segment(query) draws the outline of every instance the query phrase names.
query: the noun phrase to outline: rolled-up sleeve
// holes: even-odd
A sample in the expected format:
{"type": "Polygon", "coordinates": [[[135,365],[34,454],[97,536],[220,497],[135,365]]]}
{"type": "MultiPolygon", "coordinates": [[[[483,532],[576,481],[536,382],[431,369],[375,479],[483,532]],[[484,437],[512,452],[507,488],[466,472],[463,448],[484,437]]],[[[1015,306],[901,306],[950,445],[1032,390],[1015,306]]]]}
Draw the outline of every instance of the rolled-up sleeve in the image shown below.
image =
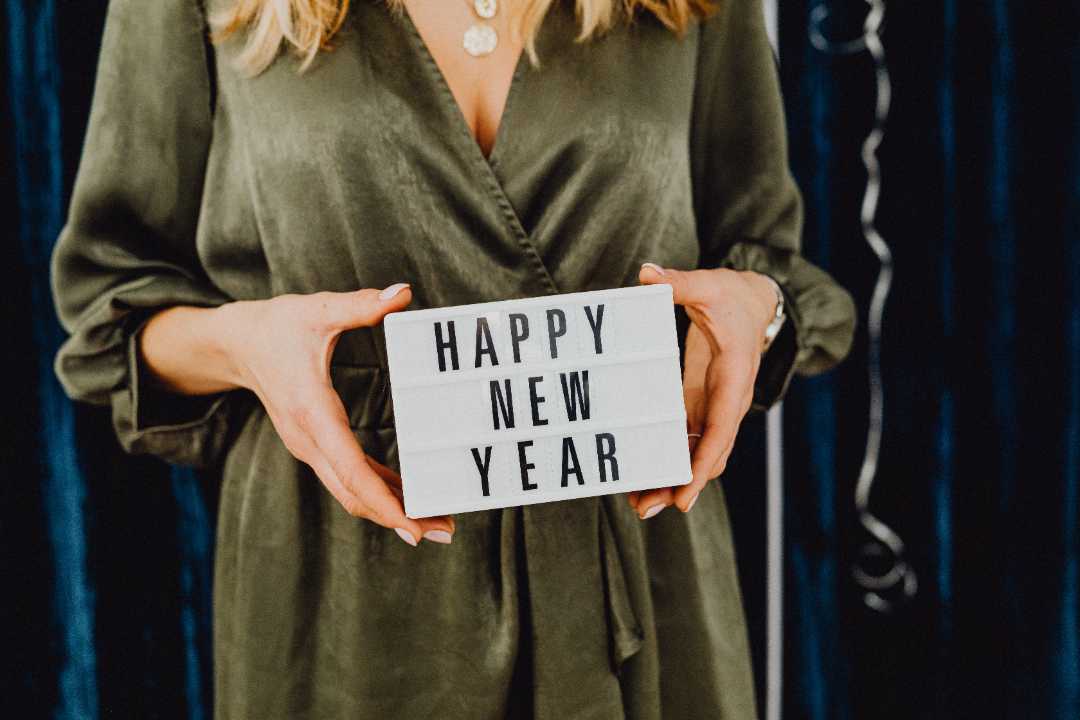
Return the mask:
{"type": "Polygon", "coordinates": [[[126,452],[151,454],[178,465],[207,466],[218,460],[241,413],[250,407],[250,394],[239,389],[201,397],[173,394],[154,385],[138,353],[138,336],[151,314],[167,307],[181,305],[214,307],[233,300],[209,280],[196,250],[196,235],[212,127],[214,101],[203,12],[196,0],[109,0],[88,126],[66,218],[51,257],[51,287],[60,322],[69,335],[55,357],[54,370],[67,395],[75,400],[111,407],[116,436],[126,452]]]}
{"type": "Polygon", "coordinates": [[[765,410],[784,396],[793,374],[814,375],[832,368],[849,353],[856,325],[856,311],[852,296],[827,273],[801,255],[802,199],[789,167],[785,123],[776,62],[765,31],[761,0],[731,0],[720,4],[720,10],[702,24],[691,137],[695,201],[703,266],[755,271],[769,276],[779,283],[786,300],[788,321],[763,358],[754,389],[752,409],[765,410]]]}

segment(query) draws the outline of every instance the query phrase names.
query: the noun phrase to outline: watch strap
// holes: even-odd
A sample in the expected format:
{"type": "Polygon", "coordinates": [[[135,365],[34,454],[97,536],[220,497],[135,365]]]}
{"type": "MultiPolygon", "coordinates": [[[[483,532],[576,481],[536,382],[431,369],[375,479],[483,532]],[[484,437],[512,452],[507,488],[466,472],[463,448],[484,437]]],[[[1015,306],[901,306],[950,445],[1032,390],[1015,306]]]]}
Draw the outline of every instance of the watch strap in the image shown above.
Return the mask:
{"type": "Polygon", "coordinates": [[[773,342],[780,331],[786,319],[785,298],[782,290],[779,284],[771,277],[767,275],[763,275],[772,285],[776,293],[777,301],[775,312],[773,317],[765,331],[762,349],[762,355],[766,352],[773,342]]]}

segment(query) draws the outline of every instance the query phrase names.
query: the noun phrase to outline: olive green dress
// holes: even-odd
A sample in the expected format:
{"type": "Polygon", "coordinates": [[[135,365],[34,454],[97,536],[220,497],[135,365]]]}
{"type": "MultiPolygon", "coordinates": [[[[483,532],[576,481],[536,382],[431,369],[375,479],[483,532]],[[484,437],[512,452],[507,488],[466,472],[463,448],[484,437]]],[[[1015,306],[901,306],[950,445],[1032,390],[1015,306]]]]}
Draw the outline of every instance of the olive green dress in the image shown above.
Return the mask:
{"type": "MultiPolygon", "coordinates": [[[[371,0],[354,0],[335,51],[319,55],[308,74],[297,75],[298,60],[283,53],[265,73],[246,80],[230,66],[244,38],[213,48],[204,37],[206,9],[199,0],[110,1],[89,127],[67,219],[53,256],[53,289],[61,320],[70,335],[56,359],[56,372],[71,398],[111,406],[116,434],[126,450],[222,472],[213,601],[217,718],[673,718],[755,718],[752,676],[730,529],[721,484],[710,483],[688,515],[672,509],[641,522],[622,494],[460,514],[452,545],[407,545],[390,529],[347,515],[308,468],[290,456],[255,397],[245,389],[187,399],[149,386],[133,341],[149,314],[169,305],[215,306],[229,301],[410,282],[419,308],[631,285],[643,260],[683,268],[722,266],[766,272],[782,284],[792,320],[767,356],[756,386],[756,411],[782,396],[793,372],[816,373],[835,365],[849,350],[856,317],[850,295],[799,254],[801,199],[789,173],[776,69],[757,0],[723,0],[719,13],[680,39],[647,14],[589,43],[577,43],[573,5],[556,1],[539,31],[540,67],[521,57],[491,157],[483,155],[412,21],[371,0]]],[[[358,440],[372,456],[396,467],[397,456],[382,329],[349,330],[336,348],[331,371],[358,440]]]]}

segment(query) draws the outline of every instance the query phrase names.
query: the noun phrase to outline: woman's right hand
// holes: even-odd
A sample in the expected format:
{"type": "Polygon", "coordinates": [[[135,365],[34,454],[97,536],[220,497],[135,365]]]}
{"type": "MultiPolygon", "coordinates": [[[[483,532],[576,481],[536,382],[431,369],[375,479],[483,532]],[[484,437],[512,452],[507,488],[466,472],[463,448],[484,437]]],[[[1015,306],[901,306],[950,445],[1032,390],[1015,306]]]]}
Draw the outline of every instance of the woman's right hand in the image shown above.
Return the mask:
{"type": "Polygon", "coordinates": [[[382,290],[364,289],[351,292],[323,292],[280,295],[267,300],[233,302],[218,308],[233,382],[256,393],[289,452],[311,467],[325,486],[349,514],[395,530],[403,540],[415,546],[419,537],[448,544],[456,527],[450,515],[413,520],[405,516],[399,474],[366,455],[353,434],[343,402],[331,383],[329,369],[335,346],[344,330],[377,325],[387,313],[404,309],[412,299],[408,285],[400,283],[382,290]]]}

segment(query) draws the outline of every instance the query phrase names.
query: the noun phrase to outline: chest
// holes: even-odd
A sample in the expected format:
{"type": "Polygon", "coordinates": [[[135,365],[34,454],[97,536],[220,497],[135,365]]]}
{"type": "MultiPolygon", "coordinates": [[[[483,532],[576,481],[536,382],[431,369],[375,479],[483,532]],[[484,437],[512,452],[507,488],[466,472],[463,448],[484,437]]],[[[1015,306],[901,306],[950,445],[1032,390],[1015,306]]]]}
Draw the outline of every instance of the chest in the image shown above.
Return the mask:
{"type": "Polygon", "coordinates": [[[215,131],[223,134],[210,156],[210,174],[230,200],[213,203],[222,232],[205,235],[203,252],[236,266],[237,242],[248,243],[251,256],[264,256],[273,292],[365,286],[402,280],[415,281],[415,302],[422,307],[622,285],[634,279],[641,261],[692,265],[697,253],[689,153],[698,41],[695,30],[680,38],[647,16],[588,42],[575,42],[578,29],[572,1],[554,1],[535,38],[539,67],[517,48],[517,62],[497,64],[493,75],[456,74],[447,68],[463,56],[458,31],[424,35],[425,22],[434,27],[441,15],[394,15],[383,0],[355,1],[333,51],[320,55],[305,74],[297,73],[298,60],[283,55],[257,78],[241,78],[227,68],[236,46],[222,46],[217,58],[220,110],[215,131]]]}
{"type": "MultiPolygon", "coordinates": [[[[464,0],[405,0],[405,12],[394,15],[381,0],[354,3],[333,51],[322,54],[307,73],[297,74],[297,59],[283,56],[255,79],[241,78],[226,70],[220,74],[221,91],[231,113],[230,122],[259,163],[259,172],[274,173],[279,165],[301,169],[313,163],[324,169],[331,154],[337,167],[361,168],[372,153],[390,147],[403,159],[420,156],[454,164],[475,164],[479,158],[499,167],[502,180],[557,153],[561,172],[580,162],[603,161],[651,177],[687,152],[696,71],[697,29],[679,38],[647,14],[631,25],[621,24],[595,40],[576,42],[578,28],[572,1],[553,2],[536,35],[540,66],[534,67],[505,27],[495,52],[483,58],[471,58],[462,49],[462,32],[476,19],[464,0]]],[[[222,67],[239,47],[226,47],[218,63],[222,67]]]]}
{"type": "Polygon", "coordinates": [[[484,155],[490,154],[523,46],[522,40],[514,26],[520,3],[513,0],[403,0],[404,8],[452,93],[455,102],[484,155]]]}

